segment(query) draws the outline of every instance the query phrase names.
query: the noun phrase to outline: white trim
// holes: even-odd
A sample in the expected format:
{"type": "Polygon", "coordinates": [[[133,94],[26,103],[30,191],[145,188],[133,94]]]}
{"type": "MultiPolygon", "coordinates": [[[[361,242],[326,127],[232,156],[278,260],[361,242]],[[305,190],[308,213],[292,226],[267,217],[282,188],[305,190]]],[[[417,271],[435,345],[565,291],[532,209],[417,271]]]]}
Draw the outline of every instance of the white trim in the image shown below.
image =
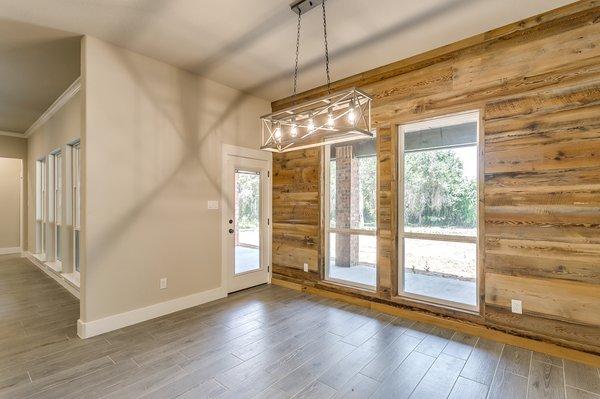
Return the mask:
{"type": "Polygon", "coordinates": [[[80,299],[80,295],[79,290],[67,281],[61,273],[58,273],[52,269],[43,261],[39,260],[37,256],[28,252],[24,252],[25,257],[41,270],[60,284],[64,288],[74,296],[78,299],[80,299]]]}
{"type": "Polygon", "coordinates": [[[62,276],[65,280],[67,283],[71,284],[74,288],[79,289],[80,287],[80,273],[75,271],[76,272],[68,273],[63,273],[62,276]]]}
{"type": "Polygon", "coordinates": [[[0,130],[0,136],[16,137],[17,138],[25,139],[27,138],[24,133],[13,132],[11,131],[6,131],[0,130]]]}
{"type": "Polygon", "coordinates": [[[24,208],[25,208],[27,199],[25,197],[24,190],[24,162],[22,158],[20,161],[20,166],[19,179],[20,183],[19,200],[19,240],[20,250],[22,254],[25,246],[25,232],[24,227],[28,222],[25,217],[25,213],[24,208]]]}
{"type": "Polygon", "coordinates": [[[483,146],[482,137],[482,110],[474,109],[453,114],[443,115],[423,120],[396,125],[392,134],[397,134],[397,149],[398,155],[396,160],[397,176],[397,218],[398,229],[397,233],[398,267],[397,277],[398,281],[398,288],[397,297],[419,303],[423,303],[467,313],[480,314],[481,310],[480,290],[482,282],[480,278],[483,266],[480,255],[483,250],[482,244],[482,225],[481,210],[482,188],[484,184],[481,165],[481,150],[483,146]],[[450,121],[447,125],[452,125],[469,122],[477,122],[477,140],[475,144],[477,157],[477,172],[476,176],[477,182],[477,237],[459,236],[435,237],[421,233],[411,233],[405,231],[404,212],[404,199],[405,192],[404,181],[405,177],[404,170],[404,137],[405,133],[410,133],[424,129],[437,128],[445,125],[445,119],[450,121]],[[471,305],[405,291],[404,286],[405,238],[471,243],[476,245],[475,263],[476,267],[476,306],[471,305]]]}
{"type": "Polygon", "coordinates": [[[10,247],[0,248],[0,255],[13,254],[17,253],[21,253],[21,248],[20,246],[18,247],[10,247]]]}
{"type": "Polygon", "coordinates": [[[57,274],[60,274],[62,271],[62,263],[58,260],[54,260],[56,261],[46,262],[45,261],[45,265],[52,271],[57,274]]]}
{"type": "Polygon", "coordinates": [[[67,103],[72,97],[78,93],[81,87],[81,77],[78,77],[44,112],[24,133],[24,138],[30,137],[34,130],[43,125],[47,121],[67,103]]]}
{"type": "Polygon", "coordinates": [[[171,300],[113,315],[93,321],[85,322],[79,319],[77,323],[77,332],[79,337],[84,339],[92,337],[149,320],[182,310],[200,305],[209,302],[228,296],[222,286],[214,289],[171,300]]]}

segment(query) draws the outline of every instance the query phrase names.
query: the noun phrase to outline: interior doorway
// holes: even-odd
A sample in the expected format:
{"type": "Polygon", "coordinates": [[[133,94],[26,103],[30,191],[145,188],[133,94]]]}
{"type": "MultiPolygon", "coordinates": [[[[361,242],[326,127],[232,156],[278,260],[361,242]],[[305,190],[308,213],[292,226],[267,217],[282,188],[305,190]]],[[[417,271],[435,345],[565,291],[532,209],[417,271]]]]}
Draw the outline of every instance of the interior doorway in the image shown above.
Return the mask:
{"type": "Polygon", "coordinates": [[[22,177],[22,159],[0,158],[0,222],[0,255],[5,254],[20,253],[22,249],[23,236],[22,215],[22,200],[23,196],[22,177]]]}

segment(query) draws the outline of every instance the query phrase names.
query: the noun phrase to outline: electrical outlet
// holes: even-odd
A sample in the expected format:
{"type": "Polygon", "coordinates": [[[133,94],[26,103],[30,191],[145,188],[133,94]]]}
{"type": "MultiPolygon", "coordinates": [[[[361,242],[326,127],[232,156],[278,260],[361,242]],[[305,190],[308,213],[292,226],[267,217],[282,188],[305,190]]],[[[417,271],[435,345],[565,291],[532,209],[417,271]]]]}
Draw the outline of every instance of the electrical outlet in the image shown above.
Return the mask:
{"type": "Polygon", "coordinates": [[[304,263],[304,264],[303,268],[304,272],[308,272],[308,263],[304,263]]]}
{"type": "Polygon", "coordinates": [[[167,278],[161,278],[160,281],[160,289],[166,289],[167,287],[167,278]]]}
{"type": "Polygon", "coordinates": [[[513,313],[522,314],[522,301],[520,300],[512,299],[511,302],[511,310],[513,313]]]}
{"type": "Polygon", "coordinates": [[[207,202],[207,209],[211,210],[215,210],[219,209],[219,203],[218,201],[210,200],[208,201],[207,202]]]}

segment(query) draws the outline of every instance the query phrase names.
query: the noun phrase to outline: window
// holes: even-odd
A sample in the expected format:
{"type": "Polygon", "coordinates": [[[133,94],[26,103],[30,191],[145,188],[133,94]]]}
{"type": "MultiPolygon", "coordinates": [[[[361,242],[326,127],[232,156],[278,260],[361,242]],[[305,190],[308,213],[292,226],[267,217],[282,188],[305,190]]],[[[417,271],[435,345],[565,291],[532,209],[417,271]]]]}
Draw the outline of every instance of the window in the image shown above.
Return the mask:
{"type": "Polygon", "coordinates": [[[72,150],[72,163],[71,167],[72,173],[72,193],[73,215],[73,256],[74,272],[80,272],[80,224],[81,202],[81,198],[80,189],[81,185],[80,166],[80,143],[78,142],[71,146],[72,150]]]}
{"type": "Polygon", "coordinates": [[[46,252],[46,237],[45,233],[46,223],[45,207],[46,201],[46,160],[43,158],[36,161],[36,198],[35,202],[36,210],[36,252],[43,256],[46,252]]]}
{"type": "Polygon", "coordinates": [[[56,260],[62,261],[61,244],[62,207],[62,153],[58,151],[53,154],[54,166],[54,219],[55,223],[54,230],[55,237],[54,241],[55,249],[54,247],[56,260]]]}
{"type": "Polygon", "coordinates": [[[325,237],[326,241],[325,276],[327,280],[366,289],[374,289],[376,285],[377,242],[376,233],[376,196],[377,164],[375,138],[328,145],[326,149],[325,164],[326,185],[325,190],[325,237]]]}
{"type": "Polygon", "coordinates": [[[401,179],[399,201],[399,294],[433,303],[470,310],[478,310],[477,224],[478,220],[478,128],[479,114],[475,112],[451,116],[402,126],[399,132],[399,168],[401,179]]]}

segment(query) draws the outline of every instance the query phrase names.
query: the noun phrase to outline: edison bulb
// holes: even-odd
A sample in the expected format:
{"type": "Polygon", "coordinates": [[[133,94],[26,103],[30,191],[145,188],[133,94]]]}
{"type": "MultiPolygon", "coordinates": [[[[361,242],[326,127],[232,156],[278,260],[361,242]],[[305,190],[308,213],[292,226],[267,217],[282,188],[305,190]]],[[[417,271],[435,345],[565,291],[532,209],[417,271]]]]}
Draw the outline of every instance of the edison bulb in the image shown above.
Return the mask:
{"type": "Polygon", "coordinates": [[[333,114],[334,113],[330,110],[329,109],[328,115],[328,119],[327,123],[328,127],[332,128],[334,126],[335,122],[333,114]]]}
{"type": "Polygon", "coordinates": [[[279,126],[278,125],[274,132],[274,137],[276,141],[280,141],[282,136],[281,127],[279,126]]]}
{"type": "Polygon", "coordinates": [[[355,112],[355,104],[353,100],[350,103],[349,107],[349,111],[347,117],[347,118],[350,123],[354,123],[356,117],[355,112]]]}
{"type": "Polygon", "coordinates": [[[313,119],[311,115],[308,120],[307,126],[309,131],[313,131],[315,128],[314,120],[313,119]]]}
{"type": "Polygon", "coordinates": [[[290,131],[290,135],[293,139],[294,138],[297,136],[297,126],[294,122],[291,126],[290,131]]]}

